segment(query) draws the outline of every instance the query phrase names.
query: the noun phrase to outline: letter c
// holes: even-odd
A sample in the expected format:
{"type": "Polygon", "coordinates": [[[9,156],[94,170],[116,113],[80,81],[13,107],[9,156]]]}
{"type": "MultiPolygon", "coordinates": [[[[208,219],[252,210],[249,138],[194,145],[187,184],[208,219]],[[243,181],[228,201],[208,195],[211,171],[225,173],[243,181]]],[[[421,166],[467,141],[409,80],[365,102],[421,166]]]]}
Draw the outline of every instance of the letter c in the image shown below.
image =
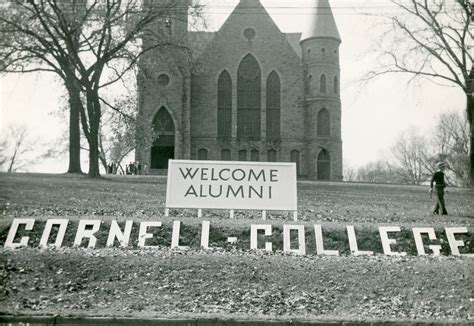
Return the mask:
{"type": "Polygon", "coordinates": [[[230,176],[230,169],[226,168],[219,171],[219,178],[224,181],[225,181],[229,180],[230,176]],[[223,171],[227,171],[229,172],[229,176],[226,178],[223,177],[222,174],[223,171]]]}

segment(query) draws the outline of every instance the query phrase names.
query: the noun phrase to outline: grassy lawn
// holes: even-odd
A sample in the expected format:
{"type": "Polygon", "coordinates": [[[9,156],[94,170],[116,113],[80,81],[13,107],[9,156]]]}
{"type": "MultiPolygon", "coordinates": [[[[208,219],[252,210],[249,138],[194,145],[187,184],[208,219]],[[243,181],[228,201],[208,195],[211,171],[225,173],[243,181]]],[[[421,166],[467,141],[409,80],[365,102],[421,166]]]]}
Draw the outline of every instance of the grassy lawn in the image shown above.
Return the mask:
{"type": "Polygon", "coordinates": [[[415,226],[431,226],[441,233],[444,227],[457,226],[467,227],[470,235],[463,238],[466,244],[463,253],[474,253],[473,229],[474,223],[474,190],[449,188],[446,197],[449,216],[430,215],[432,203],[427,187],[302,181],[298,183],[298,223],[306,226],[308,256],[298,256],[282,252],[281,228],[283,224],[293,224],[290,214],[283,212],[270,213],[266,222],[276,227],[272,238],[275,252],[271,254],[247,250],[250,223],[263,223],[257,211],[239,211],[231,221],[225,211],[203,211],[203,218],[211,222],[211,251],[200,250],[198,235],[201,221],[194,210],[172,210],[169,218],[164,217],[166,178],[151,176],[111,176],[97,181],[78,176],[33,174],[0,174],[0,243],[3,247],[12,218],[36,218],[38,226],[49,218],[68,218],[74,226],[79,219],[101,219],[106,227],[98,233],[97,249],[73,248],[74,228],[67,232],[63,248],[43,250],[37,249],[42,227],[29,232],[31,247],[18,250],[0,249],[0,312],[6,314],[94,316],[243,318],[258,319],[297,319],[370,320],[374,319],[474,321],[474,259],[466,257],[421,257],[416,254],[409,230],[415,226]],[[163,231],[157,237],[159,248],[144,250],[136,249],[136,229],[133,233],[130,248],[104,248],[110,221],[117,220],[121,223],[127,219],[135,222],[157,220],[163,222],[163,231]],[[390,257],[382,255],[377,230],[378,225],[393,225],[403,227],[398,240],[410,254],[405,257],[390,257]],[[313,224],[321,224],[326,231],[325,246],[340,249],[341,256],[331,257],[315,255],[313,224]],[[345,225],[356,225],[360,247],[377,252],[372,256],[351,256],[345,242],[345,225]],[[172,220],[183,221],[182,240],[193,250],[179,251],[169,249],[172,220]],[[226,244],[226,237],[239,235],[239,242],[234,245],[226,244]]]}
{"type": "MultiPolygon", "coordinates": [[[[105,219],[110,218],[138,218],[149,219],[164,216],[166,185],[166,177],[144,176],[112,176],[99,180],[90,180],[84,177],[59,175],[34,174],[14,175],[0,174],[0,214],[7,218],[15,216],[100,216],[105,219]]],[[[298,214],[303,221],[346,223],[369,223],[430,224],[455,225],[472,223],[474,216],[474,189],[449,188],[446,197],[447,206],[450,216],[430,215],[433,203],[429,196],[429,187],[423,186],[375,185],[369,184],[316,182],[302,181],[298,183],[298,214]]],[[[196,216],[196,210],[177,210],[172,212],[172,216],[196,216]]],[[[204,217],[228,219],[225,212],[204,212],[204,217]]],[[[258,212],[236,212],[236,217],[258,219],[258,212]]],[[[274,218],[289,218],[289,214],[279,213],[274,218]]]]}

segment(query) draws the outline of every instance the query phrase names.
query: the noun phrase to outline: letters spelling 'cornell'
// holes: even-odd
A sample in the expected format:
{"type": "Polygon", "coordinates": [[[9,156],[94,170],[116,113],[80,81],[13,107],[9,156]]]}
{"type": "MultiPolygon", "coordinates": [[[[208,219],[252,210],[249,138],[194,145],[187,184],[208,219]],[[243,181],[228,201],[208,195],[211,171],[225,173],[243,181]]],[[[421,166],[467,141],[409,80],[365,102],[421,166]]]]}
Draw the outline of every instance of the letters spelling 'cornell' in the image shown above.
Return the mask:
{"type": "Polygon", "coordinates": [[[297,211],[296,163],[238,162],[213,161],[169,160],[166,201],[166,208],[193,208],[226,209],[271,210],[280,210],[297,211]]]}

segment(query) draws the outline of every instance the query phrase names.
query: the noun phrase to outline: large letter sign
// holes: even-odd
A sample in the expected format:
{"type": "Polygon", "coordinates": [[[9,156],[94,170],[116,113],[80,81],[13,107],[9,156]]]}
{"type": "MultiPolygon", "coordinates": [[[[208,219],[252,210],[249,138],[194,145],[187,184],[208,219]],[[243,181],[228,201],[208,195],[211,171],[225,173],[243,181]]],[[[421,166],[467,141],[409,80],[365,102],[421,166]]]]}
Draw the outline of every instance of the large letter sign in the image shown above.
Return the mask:
{"type": "Polygon", "coordinates": [[[214,161],[169,160],[166,200],[166,208],[189,208],[268,210],[282,210],[297,211],[296,181],[296,168],[295,163],[231,162],[214,161]]]}

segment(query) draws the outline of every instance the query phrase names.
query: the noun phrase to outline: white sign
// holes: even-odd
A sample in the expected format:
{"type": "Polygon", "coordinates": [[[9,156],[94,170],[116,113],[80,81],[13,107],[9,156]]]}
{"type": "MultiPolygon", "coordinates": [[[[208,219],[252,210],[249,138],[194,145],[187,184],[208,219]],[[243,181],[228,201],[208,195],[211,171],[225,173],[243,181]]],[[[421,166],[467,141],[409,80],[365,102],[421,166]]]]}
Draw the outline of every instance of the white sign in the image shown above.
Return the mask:
{"type": "Polygon", "coordinates": [[[297,211],[296,163],[274,163],[210,161],[176,160],[169,160],[166,200],[166,208],[246,209],[251,210],[282,210],[297,211]]]}

